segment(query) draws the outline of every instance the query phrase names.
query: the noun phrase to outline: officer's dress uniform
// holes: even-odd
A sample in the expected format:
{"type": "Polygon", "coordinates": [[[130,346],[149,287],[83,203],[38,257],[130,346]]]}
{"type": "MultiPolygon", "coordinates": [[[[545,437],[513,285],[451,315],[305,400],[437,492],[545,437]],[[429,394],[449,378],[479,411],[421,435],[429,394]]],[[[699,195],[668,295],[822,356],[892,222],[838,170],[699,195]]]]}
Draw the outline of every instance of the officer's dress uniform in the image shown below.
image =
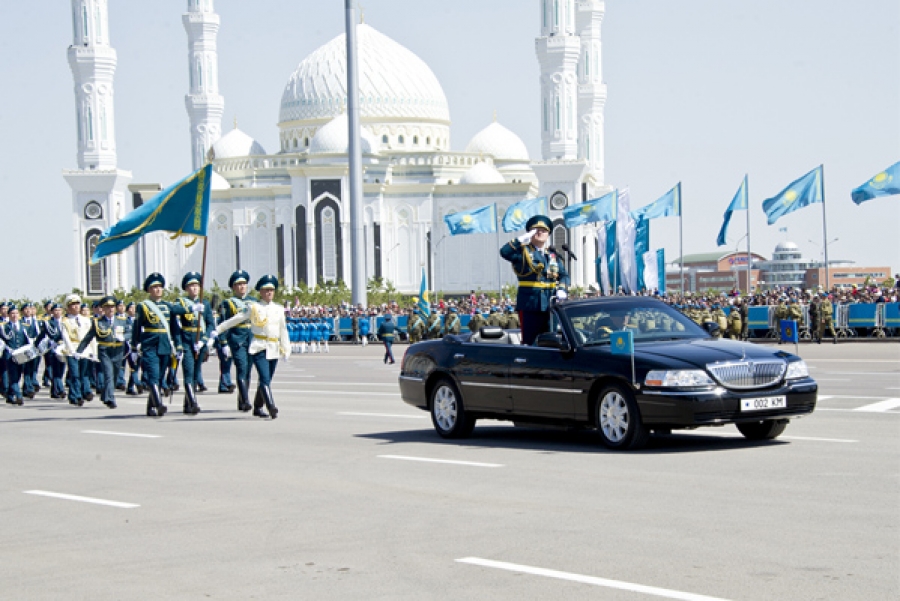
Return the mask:
{"type": "MultiPolygon", "coordinates": [[[[250,366],[249,348],[251,343],[252,336],[250,323],[242,322],[229,329],[224,337],[235,368],[235,378],[237,382],[238,396],[238,409],[242,411],[249,411],[251,407],[249,400],[250,366]]],[[[249,311],[249,307],[255,303],[256,299],[245,295],[242,299],[235,296],[224,301],[220,308],[221,322],[216,330],[220,335],[225,331],[219,328],[230,319],[249,311]]]]}
{"type": "MultiPolygon", "coordinates": [[[[287,359],[291,353],[291,346],[283,307],[275,302],[257,301],[245,304],[244,309],[217,326],[216,331],[220,335],[228,330],[231,341],[231,333],[245,324],[251,327],[242,329],[249,332],[250,340],[247,350],[249,358],[257,372],[259,382],[253,406],[253,416],[277,418],[278,411],[271,388],[271,383],[279,358],[287,359]],[[263,409],[263,404],[268,410],[268,415],[263,409]]],[[[277,279],[273,276],[263,276],[257,284],[257,290],[270,285],[277,285],[277,279]]],[[[249,387],[249,373],[246,382],[249,387]]]]}
{"type": "Polygon", "coordinates": [[[377,332],[377,336],[383,343],[385,348],[384,363],[394,364],[395,362],[392,352],[392,346],[394,339],[396,328],[390,315],[386,317],[379,326],[377,332]]]}
{"type": "Polygon", "coordinates": [[[6,390],[6,403],[12,404],[23,405],[23,391],[19,383],[23,379],[24,369],[27,364],[20,364],[12,359],[12,352],[30,343],[38,343],[45,334],[41,334],[37,340],[30,338],[26,331],[27,325],[19,321],[14,322],[10,321],[0,324],[0,338],[3,342],[10,357],[7,366],[8,386],[6,390]]]}
{"type": "MultiPolygon", "coordinates": [[[[550,248],[538,249],[532,244],[525,245],[515,238],[500,249],[500,255],[511,263],[518,280],[518,287],[516,304],[520,319],[522,344],[531,345],[539,334],[549,331],[549,327],[551,299],[557,294],[557,290],[566,288],[569,283],[569,276],[564,263],[550,248]]],[[[549,218],[538,216],[529,220],[525,230],[529,231],[535,226],[537,217],[542,217],[547,221],[545,227],[549,230],[549,218]]]]}
{"type": "Polygon", "coordinates": [[[76,349],[76,353],[82,353],[92,342],[96,341],[98,358],[100,363],[103,375],[103,387],[100,391],[101,401],[108,407],[112,409],[116,408],[115,396],[115,383],[122,368],[125,343],[125,319],[114,315],[111,319],[104,315],[92,320],[91,327],[76,349]]]}
{"type": "MultiPolygon", "coordinates": [[[[23,365],[23,394],[28,398],[33,398],[36,393],[40,388],[38,379],[38,375],[41,357],[37,357],[23,365]]],[[[42,322],[33,316],[24,318],[21,320],[25,327],[26,334],[30,342],[35,342],[43,333],[42,322]]]]}
{"type": "MultiPolygon", "coordinates": [[[[90,363],[88,359],[76,356],[76,350],[83,339],[91,328],[91,318],[78,314],[68,314],[62,318],[63,336],[63,344],[62,353],[66,358],[68,395],[69,403],[75,405],[82,405],[85,401],[93,400],[93,393],[91,392],[89,375],[90,363]]],[[[96,344],[88,352],[96,356],[96,344]]]]}
{"type": "MultiPolygon", "coordinates": [[[[60,357],[54,349],[45,354],[50,385],[50,398],[56,399],[65,397],[65,389],[63,380],[66,364],[60,357]]],[[[64,347],[63,337],[64,333],[61,321],[51,316],[45,322],[44,328],[47,333],[47,337],[53,342],[53,346],[61,351],[64,347]]]]}
{"type": "MultiPolygon", "coordinates": [[[[181,338],[180,345],[184,350],[182,368],[185,392],[183,410],[185,414],[195,415],[201,411],[196,398],[196,392],[199,380],[202,376],[202,367],[208,356],[208,350],[207,343],[213,330],[214,319],[210,305],[206,300],[192,299],[188,297],[182,297],[177,302],[187,312],[178,318],[181,338]],[[199,314],[191,312],[192,307],[197,304],[203,304],[203,311],[199,314]]],[[[182,282],[182,288],[195,281],[199,284],[200,274],[195,272],[186,275],[182,282]]]]}

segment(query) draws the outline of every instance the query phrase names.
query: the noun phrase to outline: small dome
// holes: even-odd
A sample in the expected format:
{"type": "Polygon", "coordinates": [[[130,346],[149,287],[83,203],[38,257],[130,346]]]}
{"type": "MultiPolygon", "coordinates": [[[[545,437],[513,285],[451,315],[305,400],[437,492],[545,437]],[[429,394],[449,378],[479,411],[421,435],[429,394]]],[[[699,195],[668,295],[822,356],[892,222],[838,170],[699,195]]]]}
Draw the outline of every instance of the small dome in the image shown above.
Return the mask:
{"type": "Polygon", "coordinates": [[[207,155],[209,160],[232,158],[267,154],[264,148],[256,141],[251,137],[239,129],[235,128],[217,140],[211,147],[207,155]]]}
{"type": "MultiPolygon", "coordinates": [[[[349,124],[346,112],[334,118],[317,132],[310,143],[309,154],[347,154],[349,145],[349,124]]],[[[376,154],[377,143],[373,136],[365,127],[361,127],[361,154],[376,154]]]]}
{"type": "Polygon", "coordinates": [[[222,175],[213,170],[211,180],[211,189],[215,191],[218,190],[223,190],[230,189],[231,187],[228,181],[222,175]]]}
{"type": "Polygon", "coordinates": [[[467,145],[465,152],[470,153],[477,153],[491,156],[496,160],[506,160],[529,161],[528,153],[524,143],[516,134],[495,121],[477,133],[467,145]]]}
{"type": "Polygon", "coordinates": [[[468,170],[459,180],[459,184],[487,184],[506,183],[503,175],[491,164],[484,162],[479,162],[468,170]]]}
{"type": "Polygon", "coordinates": [[[799,247],[793,242],[786,241],[778,244],[775,249],[775,252],[794,252],[799,250],[799,247]]]}

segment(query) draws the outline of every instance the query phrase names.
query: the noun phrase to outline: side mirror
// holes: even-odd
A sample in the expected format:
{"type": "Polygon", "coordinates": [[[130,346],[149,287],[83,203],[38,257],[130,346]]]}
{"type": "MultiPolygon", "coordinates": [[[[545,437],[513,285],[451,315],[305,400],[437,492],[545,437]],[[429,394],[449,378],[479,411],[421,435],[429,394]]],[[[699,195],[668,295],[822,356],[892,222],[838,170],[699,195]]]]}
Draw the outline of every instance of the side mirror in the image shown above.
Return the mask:
{"type": "Polygon", "coordinates": [[[707,321],[703,323],[703,327],[711,336],[716,337],[721,337],[721,330],[718,324],[714,322],[707,321]]]}
{"type": "Polygon", "coordinates": [[[538,347],[549,348],[553,348],[561,350],[569,350],[569,346],[560,334],[549,332],[538,334],[535,344],[538,347]]]}

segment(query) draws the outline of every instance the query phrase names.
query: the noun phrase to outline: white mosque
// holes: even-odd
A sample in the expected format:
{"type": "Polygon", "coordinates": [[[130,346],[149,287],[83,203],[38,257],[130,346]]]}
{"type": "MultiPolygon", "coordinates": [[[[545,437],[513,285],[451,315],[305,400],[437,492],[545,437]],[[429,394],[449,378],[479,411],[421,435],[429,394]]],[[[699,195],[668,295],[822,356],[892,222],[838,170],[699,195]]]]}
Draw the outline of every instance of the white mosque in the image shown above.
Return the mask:
{"type": "MultiPolygon", "coordinates": [[[[540,67],[541,99],[541,160],[532,159],[520,137],[495,120],[469,140],[462,152],[451,144],[451,112],[439,80],[420,57],[367,24],[358,24],[359,96],[363,165],[363,207],[366,279],[381,277],[403,292],[418,292],[423,267],[433,290],[453,293],[476,289],[493,290],[516,279],[498,255],[498,247],[513,235],[503,233],[450,236],[442,218],[447,214],[496,203],[500,218],[511,204],[530,197],[547,196],[554,221],[553,243],[559,248],[565,242],[579,259],[569,265],[574,286],[594,283],[595,238],[586,227],[564,228],[562,209],[612,190],[604,182],[604,108],[607,88],[602,82],[600,29],[605,8],[603,0],[541,0],[536,52],[540,67]]],[[[281,100],[278,123],[280,148],[267,150],[236,126],[222,136],[223,97],[219,95],[216,38],[220,21],[211,0],[187,0],[187,12],[182,18],[188,39],[191,84],[185,99],[190,120],[193,169],[211,161],[214,169],[208,240],[207,281],[224,285],[235,268],[246,269],[254,279],[265,273],[277,273],[287,286],[342,280],[349,283],[351,270],[345,35],[339,35],[304,58],[288,79],[281,100]]],[[[161,233],[151,234],[125,252],[92,265],[88,261],[102,231],[157,192],[159,185],[130,184],[132,175],[117,167],[113,110],[113,80],[117,55],[110,45],[106,0],[72,0],[74,38],[68,52],[74,78],[78,123],[78,169],[63,172],[73,191],[73,224],[78,287],[92,296],[141,285],[146,274],[157,271],[176,284],[186,270],[200,270],[202,243],[190,247],[161,233]]]]}

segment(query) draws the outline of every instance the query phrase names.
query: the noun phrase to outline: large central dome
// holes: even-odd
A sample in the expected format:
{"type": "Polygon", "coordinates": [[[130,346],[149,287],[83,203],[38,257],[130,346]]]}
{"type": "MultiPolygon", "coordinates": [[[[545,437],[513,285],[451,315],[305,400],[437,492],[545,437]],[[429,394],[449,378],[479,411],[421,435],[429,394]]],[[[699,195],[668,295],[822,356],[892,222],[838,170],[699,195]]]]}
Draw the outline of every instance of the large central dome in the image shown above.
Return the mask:
{"type": "MultiPolygon", "coordinates": [[[[357,27],[359,75],[360,117],[366,124],[385,119],[411,121],[442,122],[449,125],[449,113],[447,101],[440,84],[432,71],[417,55],[364,23],[357,27]]],[[[346,110],[347,94],[346,41],[344,33],[319,48],[302,61],[291,76],[285,88],[281,102],[279,124],[283,127],[290,122],[332,119],[346,110]]]]}

